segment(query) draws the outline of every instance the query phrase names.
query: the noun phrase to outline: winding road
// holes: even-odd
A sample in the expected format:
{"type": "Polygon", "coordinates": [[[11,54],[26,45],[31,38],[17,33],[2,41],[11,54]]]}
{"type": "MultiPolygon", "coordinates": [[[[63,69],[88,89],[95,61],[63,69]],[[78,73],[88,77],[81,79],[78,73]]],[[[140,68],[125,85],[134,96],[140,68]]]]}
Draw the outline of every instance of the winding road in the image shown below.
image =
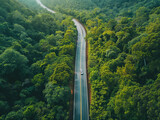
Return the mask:
{"type": "MultiPolygon", "coordinates": [[[[80,22],[77,21],[79,20],[73,19],[72,20],[77,28],[78,34],[78,38],[76,51],[75,68],[75,74],[74,91],[74,99],[73,116],[73,120],[89,120],[89,113],[88,96],[87,77],[86,70],[86,43],[85,39],[86,35],[86,32],[84,28],[80,22]]],[[[36,0],[39,5],[48,11],[52,13],[56,13],[56,12],[48,8],[44,5],[42,4],[40,0],[36,0]]]]}

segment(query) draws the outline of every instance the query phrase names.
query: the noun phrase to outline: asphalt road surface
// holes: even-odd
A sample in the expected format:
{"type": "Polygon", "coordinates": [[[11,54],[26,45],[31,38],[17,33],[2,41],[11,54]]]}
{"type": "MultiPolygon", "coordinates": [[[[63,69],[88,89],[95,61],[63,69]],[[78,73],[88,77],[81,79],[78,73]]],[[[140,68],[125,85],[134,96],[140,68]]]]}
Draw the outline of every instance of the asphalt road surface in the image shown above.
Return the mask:
{"type": "Polygon", "coordinates": [[[75,24],[77,28],[78,33],[78,37],[76,53],[75,66],[75,75],[74,92],[74,101],[73,116],[73,120],[89,120],[88,100],[88,89],[87,84],[86,67],[86,40],[85,42],[86,33],[84,27],[75,19],[73,19],[73,21],[75,24]]]}
{"type": "MultiPolygon", "coordinates": [[[[73,120],[89,120],[89,113],[88,96],[87,78],[86,71],[86,43],[85,39],[86,35],[86,32],[84,28],[81,24],[80,22],[79,22],[75,19],[71,20],[74,22],[77,28],[78,34],[77,46],[76,51],[75,68],[75,74],[74,91],[74,99],[73,116],[73,120]]],[[[48,8],[44,5],[42,4],[40,0],[36,0],[39,5],[48,11],[52,13],[56,13],[56,12],[48,8]]]]}

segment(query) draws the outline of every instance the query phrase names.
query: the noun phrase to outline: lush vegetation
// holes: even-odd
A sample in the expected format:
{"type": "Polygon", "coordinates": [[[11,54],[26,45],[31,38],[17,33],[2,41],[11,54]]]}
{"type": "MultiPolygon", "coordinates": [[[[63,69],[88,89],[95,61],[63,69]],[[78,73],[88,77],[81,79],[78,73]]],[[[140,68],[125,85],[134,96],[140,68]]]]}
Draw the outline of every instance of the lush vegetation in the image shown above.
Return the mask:
{"type": "Polygon", "coordinates": [[[98,16],[91,20],[87,20],[86,25],[88,29],[88,34],[87,38],[89,43],[89,71],[91,87],[91,98],[90,113],[91,119],[96,120],[103,120],[101,119],[110,120],[156,120],[160,119],[160,111],[159,107],[160,103],[160,59],[159,55],[160,45],[160,7],[155,7],[154,4],[151,8],[147,7],[140,7],[131,15],[119,13],[114,18],[104,22],[104,19],[98,16]]]}
{"type": "Polygon", "coordinates": [[[48,4],[46,5],[54,9],[62,11],[60,10],[64,9],[62,10],[67,10],[71,11],[74,10],[79,11],[88,9],[87,10],[93,9],[96,5],[90,0],[80,0],[82,1],[76,0],[41,0],[44,4],[48,4]]]}
{"type": "MultiPolygon", "coordinates": [[[[91,19],[95,19],[97,17],[105,22],[107,22],[112,19],[116,19],[114,18],[120,16],[134,17],[136,13],[135,13],[137,9],[141,7],[145,7],[147,9],[151,9],[160,6],[160,0],[113,0],[80,0],[82,1],[76,0],[41,0],[42,3],[48,7],[61,13],[62,13],[73,16],[78,19],[84,24],[86,24],[87,20],[91,19]]],[[[118,17],[116,20],[119,19],[118,17]]]]}
{"type": "MultiPolygon", "coordinates": [[[[90,115],[91,119],[96,120],[156,120],[160,119],[160,86],[160,59],[159,55],[160,45],[160,0],[91,0],[85,0],[88,2],[92,2],[88,8],[82,7],[84,9],[77,10],[75,7],[71,10],[66,7],[61,8],[61,5],[59,5],[60,10],[57,7],[58,3],[50,0],[46,1],[42,0],[45,4],[64,13],[74,16],[82,21],[86,26],[88,34],[87,37],[89,53],[89,68],[88,70],[89,74],[89,78],[91,86],[91,92],[90,115]],[[50,6],[52,2],[54,6],[50,6]]],[[[71,1],[74,6],[78,5],[71,1]]],[[[63,6],[68,6],[67,2],[63,6]]]]}
{"type": "MultiPolygon", "coordinates": [[[[160,120],[160,114],[160,46],[160,0],[81,0],[40,0],[47,6],[58,11],[75,17],[85,24],[87,31],[88,52],[89,52],[88,66],[89,78],[91,86],[90,118],[93,120],[160,120]]],[[[41,13],[33,11],[33,9],[40,10],[37,6],[34,0],[29,1],[19,0],[19,1],[28,5],[31,9],[26,8],[15,0],[1,0],[0,9],[0,120],[32,120],[30,119],[38,120],[69,119],[69,102],[71,95],[69,86],[73,79],[75,45],[77,34],[76,29],[71,21],[71,17],[66,17],[62,15],[52,15],[41,11],[41,13]]]]}
{"type": "Polygon", "coordinates": [[[70,17],[61,16],[54,15],[47,13],[41,13],[35,12],[25,7],[25,6],[14,0],[1,0],[0,9],[0,120],[51,120],[55,119],[60,120],[69,118],[69,114],[71,94],[70,86],[72,82],[73,78],[74,63],[75,49],[77,36],[77,32],[75,27],[70,17]]]}

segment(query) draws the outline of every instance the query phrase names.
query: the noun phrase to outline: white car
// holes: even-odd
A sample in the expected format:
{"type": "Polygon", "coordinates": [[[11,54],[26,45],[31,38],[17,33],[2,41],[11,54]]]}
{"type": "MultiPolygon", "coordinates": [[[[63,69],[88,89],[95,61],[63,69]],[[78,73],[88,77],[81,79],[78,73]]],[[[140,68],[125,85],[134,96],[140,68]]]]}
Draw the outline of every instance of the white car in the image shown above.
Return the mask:
{"type": "Polygon", "coordinates": [[[81,68],[80,73],[81,71],[81,75],[83,75],[83,72],[81,68]]]}

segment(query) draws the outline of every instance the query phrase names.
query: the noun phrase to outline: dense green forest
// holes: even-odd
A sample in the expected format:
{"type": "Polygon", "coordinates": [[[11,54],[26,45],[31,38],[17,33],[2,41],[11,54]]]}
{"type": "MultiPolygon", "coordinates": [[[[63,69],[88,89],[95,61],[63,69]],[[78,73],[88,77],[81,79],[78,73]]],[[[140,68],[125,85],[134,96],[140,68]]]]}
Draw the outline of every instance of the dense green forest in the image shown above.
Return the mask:
{"type": "Polygon", "coordinates": [[[74,60],[77,35],[76,29],[74,25],[69,17],[54,15],[47,13],[41,11],[41,13],[29,9],[17,1],[15,0],[0,0],[0,120],[52,120],[56,119],[59,120],[65,119],[69,119],[69,114],[71,94],[70,86],[73,80],[74,60]]]}
{"type": "Polygon", "coordinates": [[[93,120],[160,120],[160,30],[160,0],[80,0],[40,0],[47,6],[52,9],[68,15],[68,16],[57,14],[53,15],[44,11],[39,8],[34,0],[18,0],[20,3],[15,0],[0,0],[0,88],[0,120],[58,120],[69,119],[69,104],[71,97],[70,86],[72,82],[74,74],[74,61],[77,33],[76,29],[71,20],[73,16],[81,21],[85,26],[87,30],[87,35],[86,39],[88,43],[88,65],[89,81],[91,86],[90,119],[93,120]],[[28,6],[22,5],[22,3],[28,6]]]}
{"type": "Polygon", "coordinates": [[[88,30],[89,54],[89,71],[91,87],[91,98],[90,113],[91,119],[95,120],[99,120],[103,119],[108,120],[159,120],[160,118],[160,55],[160,7],[147,8],[145,7],[139,7],[132,16],[125,15],[125,16],[120,15],[112,19],[107,22],[103,22],[103,20],[98,17],[94,19],[86,21],[86,23],[88,30]]]}
{"type": "Polygon", "coordinates": [[[115,17],[122,16],[130,17],[134,17],[136,10],[141,7],[146,7],[144,8],[151,9],[160,6],[160,0],[79,0],[41,0],[42,3],[48,7],[61,13],[65,13],[65,14],[73,16],[78,19],[84,24],[86,24],[86,21],[90,19],[93,19],[97,17],[105,22],[107,22],[112,19],[115,19],[115,17]]]}
{"type": "Polygon", "coordinates": [[[90,0],[80,0],[82,1],[78,0],[43,0],[41,1],[45,4],[46,4],[50,5],[48,6],[54,9],[58,9],[56,10],[60,9],[59,10],[63,8],[63,9],[70,10],[76,10],[78,11],[87,9],[88,10],[93,9],[96,5],[90,0]]]}
{"type": "Polygon", "coordinates": [[[22,4],[20,5],[24,5],[28,8],[34,10],[34,12],[38,11],[39,12],[48,12],[46,11],[45,10],[41,8],[42,7],[38,5],[40,4],[37,4],[36,0],[16,0],[22,4]]]}
{"type": "MultiPolygon", "coordinates": [[[[90,118],[93,120],[159,120],[160,118],[160,55],[160,1],[158,0],[90,0],[86,0],[89,6],[87,9],[85,6],[80,9],[72,8],[72,10],[67,8],[68,4],[62,4],[57,7],[58,3],[55,2],[55,0],[46,0],[48,1],[42,0],[45,4],[51,8],[67,14],[72,15],[80,20],[86,26],[87,30],[87,36],[89,55],[89,67],[88,65],[89,78],[91,86],[90,118]],[[93,2],[90,5],[89,2],[93,2]]],[[[76,8],[77,4],[74,2],[72,2],[76,8]]]]}
{"type": "MultiPolygon", "coordinates": [[[[156,120],[160,119],[160,87],[160,59],[159,55],[160,45],[160,1],[155,0],[153,1],[147,1],[143,0],[139,2],[137,1],[126,1],[122,2],[114,1],[121,7],[115,7],[119,12],[114,12],[113,8],[106,7],[112,11],[116,14],[110,19],[106,18],[99,13],[95,18],[90,19],[86,21],[86,25],[88,29],[88,34],[87,38],[89,43],[89,71],[91,87],[91,96],[90,115],[91,119],[99,120],[103,119],[108,120],[156,120]],[[127,5],[123,4],[127,3],[127,5]]],[[[116,4],[112,3],[116,6],[116,4]]],[[[106,8],[100,9],[102,10],[106,8]]]]}

